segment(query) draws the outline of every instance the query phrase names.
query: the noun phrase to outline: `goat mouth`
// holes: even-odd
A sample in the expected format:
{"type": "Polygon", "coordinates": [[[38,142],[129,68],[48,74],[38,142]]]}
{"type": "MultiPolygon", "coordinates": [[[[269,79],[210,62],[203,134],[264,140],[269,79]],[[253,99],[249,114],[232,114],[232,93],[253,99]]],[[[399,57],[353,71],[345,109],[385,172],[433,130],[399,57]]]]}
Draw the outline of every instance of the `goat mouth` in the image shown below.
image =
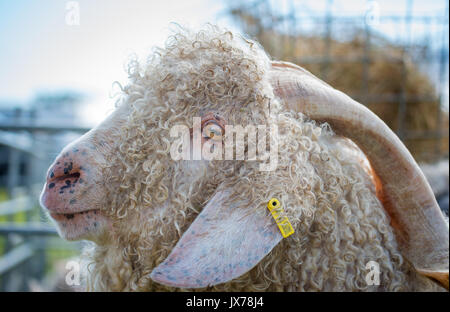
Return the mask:
{"type": "Polygon", "coordinates": [[[80,218],[85,219],[91,219],[95,218],[100,214],[100,210],[98,209],[91,209],[93,210],[89,210],[74,212],[69,212],[63,213],[49,212],[50,216],[56,221],[67,221],[65,222],[75,221],[80,218]]]}
{"type": "Polygon", "coordinates": [[[99,209],[93,209],[84,211],[58,213],[50,212],[49,217],[56,226],[59,236],[66,240],[73,241],[84,239],[95,241],[104,233],[105,227],[108,223],[108,219],[103,215],[99,209]]]}

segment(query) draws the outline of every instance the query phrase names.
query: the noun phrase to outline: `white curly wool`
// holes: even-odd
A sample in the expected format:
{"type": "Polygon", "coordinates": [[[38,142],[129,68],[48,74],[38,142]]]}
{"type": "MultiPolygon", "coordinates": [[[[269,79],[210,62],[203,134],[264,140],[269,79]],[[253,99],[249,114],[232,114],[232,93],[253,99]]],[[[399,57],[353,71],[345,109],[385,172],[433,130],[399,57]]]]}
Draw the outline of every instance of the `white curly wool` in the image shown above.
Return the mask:
{"type": "Polygon", "coordinates": [[[402,291],[437,289],[435,284],[417,274],[400,254],[388,217],[376,195],[369,164],[357,147],[346,139],[335,135],[328,125],[309,120],[302,114],[288,111],[274,95],[268,75],[270,60],[258,44],[230,32],[212,26],[200,32],[181,30],[168,40],[165,48],[156,50],[147,63],[131,62],[129,69],[130,83],[122,88],[123,94],[115,114],[90,133],[89,140],[95,144],[95,151],[105,160],[96,166],[104,179],[95,186],[105,194],[100,210],[110,221],[110,228],[84,250],[88,262],[86,282],[89,290],[176,290],[182,287],[219,291],[402,291]],[[191,128],[194,117],[200,117],[212,111],[232,125],[263,125],[269,128],[275,124],[278,128],[278,161],[275,171],[259,171],[260,161],[232,160],[192,161],[170,159],[170,147],[174,139],[169,134],[172,126],[181,125],[191,128]],[[266,208],[270,198],[278,198],[296,232],[283,240],[266,208]],[[378,263],[380,285],[374,285],[367,280],[368,263],[378,263]],[[96,137],[107,138],[109,144],[99,144],[96,137]]]}

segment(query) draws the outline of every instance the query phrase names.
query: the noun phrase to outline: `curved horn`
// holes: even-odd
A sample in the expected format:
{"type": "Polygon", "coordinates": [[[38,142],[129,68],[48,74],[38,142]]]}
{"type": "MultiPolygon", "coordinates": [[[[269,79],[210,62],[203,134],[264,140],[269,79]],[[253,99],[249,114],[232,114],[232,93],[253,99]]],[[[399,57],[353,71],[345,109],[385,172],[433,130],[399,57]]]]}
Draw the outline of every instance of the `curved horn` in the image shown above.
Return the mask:
{"type": "Polygon", "coordinates": [[[449,228],[439,207],[429,184],[413,157],[401,141],[388,127],[383,121],[367,108],[341,92],[336,90],[304,69],[294,64],[282,62],[272,62],[271,79],[275,95],[281,98],[290,109],[302,112],[310,118],[315,120],[328,122],[336,133],[343,135],[353,140],[365,154],[369,160],[373,169],[379,178],[382,186],[382,202],[390,217],[402,253],[414,266],[417,271],[422,274],[438,281],[448,289],[449,243],[449,228]]]}

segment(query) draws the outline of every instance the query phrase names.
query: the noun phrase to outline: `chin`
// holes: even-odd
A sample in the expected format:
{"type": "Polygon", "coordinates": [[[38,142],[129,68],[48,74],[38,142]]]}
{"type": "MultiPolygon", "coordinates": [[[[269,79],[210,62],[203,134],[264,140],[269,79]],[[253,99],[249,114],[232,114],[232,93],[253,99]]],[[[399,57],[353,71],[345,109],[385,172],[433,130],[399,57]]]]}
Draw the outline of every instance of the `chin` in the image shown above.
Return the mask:
{"type": "Polygon", "coordinates": [[[98,210],[90,210],[77,213],[56,213],[48,212],[51,219],[57,227],[58,234],[64,239],[69,241],[86,240],[90,240],[96,242],[107,233],[107,229],[109,224],[108,218],[102,215],[102,213],[98,210]]]}

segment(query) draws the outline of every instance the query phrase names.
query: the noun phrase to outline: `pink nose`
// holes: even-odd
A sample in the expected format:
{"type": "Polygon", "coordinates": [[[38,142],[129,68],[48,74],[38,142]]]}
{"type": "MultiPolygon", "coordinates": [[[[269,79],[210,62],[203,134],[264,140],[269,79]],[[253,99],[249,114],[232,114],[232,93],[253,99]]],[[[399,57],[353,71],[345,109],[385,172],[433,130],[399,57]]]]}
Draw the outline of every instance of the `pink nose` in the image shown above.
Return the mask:
{"type": "Polygon", "coordinates": [[[76,209],[78,199],[81,197],[83,192],[86,188],[86,170],[82,165],[85,153],[81,152],[77,148],[72,148],[71,150],[62,152],[54,162],[48,171],[47,180],[41,201],[44,206],[50,211],[60,213],[66,213],[76,209]]]}

